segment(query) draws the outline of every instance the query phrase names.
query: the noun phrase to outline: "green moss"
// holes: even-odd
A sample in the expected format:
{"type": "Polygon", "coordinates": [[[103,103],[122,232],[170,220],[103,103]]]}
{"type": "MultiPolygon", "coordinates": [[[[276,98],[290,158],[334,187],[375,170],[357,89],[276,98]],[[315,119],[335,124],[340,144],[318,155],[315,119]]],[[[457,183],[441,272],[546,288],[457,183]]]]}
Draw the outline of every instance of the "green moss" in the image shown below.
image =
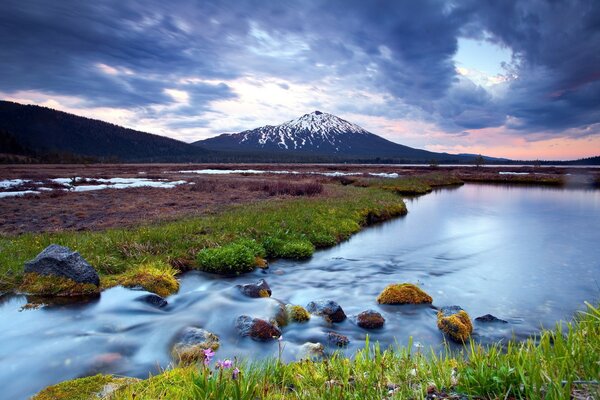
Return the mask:
{"type": "Polygon", "coordinates": [[[288,314],[291,320],[297,322],[305,322],[310,320],[310,313],[303,307],[299,305],[289,305],[287,306],[288,314]]]}
{"type": "Polygon", "coordinates": [[[80,296],[97,294],[100,290],[99,287],[93,284],[78,283],[70,279],[65,277],[41,275],[36,273],[26,273],[19,289],[22,292],[33,295],[42,296],[80,296]]]}
{"type": "Polygon", "coordinates": [[[454,341],[461,343],[465,342],[470,336],[473,330],[473,327],[469,315],[463,310],[461,310],[454,314],[446,316],[442,311],[439,311],[437,315],[437,325],[440,330],[454,341]]]}
{"type": "Polygon", "coordinates": [[[98,399],[101,392],[106,385],[113,384],[117,386],[125,385],[137,381],[132,378],[117,378],[110,375],[104,375],[98,374],[98,375],[67,381],[46,388],[31,398],[31,400],[83,400],[98,399]]]}
{"type": "Polygon", "coordinates": [[[208,272],[228,274],[238,274],[254,270],[256,263],[256,258],[258,255],[253,247],[247,246],[243,243],[238,242],[225,245],[220,247],[204,249],[198,253],[197,258],[200,269],[208,272]]]}
{"type": "Polygon", "coordinates": [[[169,265],[160,261],[153,261],[138,266],[122,274],[101,278],[101,287],[107,288],[119,285],[126,287],[141,287],[146,290],[164,297],[168,296],[175,293],[179,290],[179,283],[175,276],[178,271],[173,268],[169,265]]]}
{"type": "Polygon", "coordinates": [[[432,304],[432,298],[426,293],[414,284],[406,283],[401,284],[392,284],[387,286],[380,294],[377,298],[377,302],[381,304],[432,304]]]}

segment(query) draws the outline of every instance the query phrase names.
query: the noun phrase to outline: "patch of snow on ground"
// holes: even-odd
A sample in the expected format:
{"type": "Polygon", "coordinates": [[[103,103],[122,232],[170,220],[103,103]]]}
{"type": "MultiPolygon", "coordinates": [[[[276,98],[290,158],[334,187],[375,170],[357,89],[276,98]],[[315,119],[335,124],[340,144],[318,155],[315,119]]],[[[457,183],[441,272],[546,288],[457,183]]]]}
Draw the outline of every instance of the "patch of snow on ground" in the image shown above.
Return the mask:
{"type": "Polygon", "coordinates": [[[527,172],[499,172],[499,175],[528,175],[531,173],[527,172]]]}
{"type": "Polygon", "coordinates": [[[30,182],[30,180],[17,179],[14,179],[10,180],[0,180],[0,189],[7,189],[13,187],[15,187],[27,182],[30,182]]]}

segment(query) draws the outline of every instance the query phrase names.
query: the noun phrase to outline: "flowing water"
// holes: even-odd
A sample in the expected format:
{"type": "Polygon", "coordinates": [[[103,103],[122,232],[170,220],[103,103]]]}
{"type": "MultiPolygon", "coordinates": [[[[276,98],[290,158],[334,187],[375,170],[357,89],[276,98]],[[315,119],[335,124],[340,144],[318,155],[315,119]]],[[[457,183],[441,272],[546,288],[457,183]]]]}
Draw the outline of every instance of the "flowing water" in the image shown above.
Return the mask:
{"type": "Polygon", "coordinates": [[[332,326],[317,316],[304,324],[291,324],[283,329],[283,359],[292,361],[301,355],[301,345],[307,342],[325,342],[325,333],[333,331],[349,336],[350,344],[344,351],[349,355],[363,346],[367,334],[384,345],[407,344],[412,335],[414,345],[441,347],[444,339],[436,327],[435,311],[427,306],[380,306],[374,299],[389,282],[416,282],[434,298],[434,306],[460,305],[474,317],[488,313],[507,320],[508,324],[475,323],[474,340],[485,343],[513,338],[522,339],[539,331],[540,327],[553,327],[558,320],[570,320],[576,311],[584,309],[584,301],[597,302],[600,297],[600,191],[568,190],[550,188],[483,185],[467,185],[454,189],[444,189],[407,201],[409,215],[364,230],[338,246],[318,252],[308,261],[276,261],[265,271],[260,270],[237,278],[226,278],[195,272],[182,276],[180,292],[168,298],[169,305],[160,310],[136,299],[146,293],[117,287],[103,292],[100,298],[92,302],[19,311],[27,301],[22,295],[0,299],[0,383],[3,399],[23,399],[46,386],[64,380],[100,372],[120,374],[144,378],[170,364],[170,349],[178,333],[187,326],[202,327],[217,334],[222,342],[216,357],[254,359],[278,356],[278,342],[260,343],[236,335],[234,319],[242,314],[265,318],[273,317],[276,301],[304,305],[315,299],[336,300],[350,316],[367,309],[379,310],[387,321],[382,329],[370,332],[356,326],[350,319],[332,326]],[[265,278],[273,291],[272,299],[251,299],[240,294],[234,285],[256,281],[265,278]]]}

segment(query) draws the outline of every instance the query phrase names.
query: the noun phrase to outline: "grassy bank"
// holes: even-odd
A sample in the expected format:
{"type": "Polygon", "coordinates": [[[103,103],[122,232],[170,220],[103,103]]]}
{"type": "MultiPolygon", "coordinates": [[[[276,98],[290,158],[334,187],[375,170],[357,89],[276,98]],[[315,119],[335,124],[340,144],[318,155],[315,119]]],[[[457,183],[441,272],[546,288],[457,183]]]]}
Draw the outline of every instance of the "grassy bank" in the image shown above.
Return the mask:
{"type": "Polygon", "coordinates": [[[395,178],[368,178],[370,179],[342,177],[338,180],[345,185],[351,185],[359,187],[366,187],[375,188],[401,195],[411,196],[427,194],[437,187],[462,185],[464,182],[454,174],[444,173],[438,173],[437,172],[408,176],[403,176],[395,178]]]}
{"type": "Polygon", "coordinates": [[[66,246],[81,253],[99,272],[104,287],[122,284],[128,286],[145,279],[150,291],[154,280],[163,280],[162,288],[174,287],[172,277],[177,271],[194,268],[221,273],[240,273],[248,271],[263,262],[261,258],[308,258],[315,249],[334,245],[360,230],[362,226],[406,213],[406,207],[399,197],[378,189],[336,185],[327,185],[325,196],[270,200],[232,207],[226,211],[204,217],[184,219],[180,221],[126,229],[113,229],[96,232],[62,232],[0,237],[0,289],[4,290],[17,288],[22,281],[24,263],[33,258],[48,245],[55,243],[66,246]]]}
{"type": "MultiPolygon", "coordinates": [[[[362,399],[411,398],[469,398],[502,399],[515,398],[538,399],[597,398],[600,394],[598,383],[600,375],[600,310],[588,305],[588,311],[578,316],[574,322],[541,332],[539,337],[520,343],[509,343],[503,351],[498,345],[486,348],[473,344],[466,346],[458,353],[424,354],[412,351],[411,347],[385,351],[369,344],[352,359],[337,356],[321,361],[306,361],[284,364],[273,361],[249,365],[240,363],[237,375],[232,368],[219,368],[215,365],[172,369],[143,381],[125,383],[111,398],[116,400],[163,399],[362,399]]],[[[46,389],[33,400],[59,399],[93,399],[106,383],[107,376],[99,376],[66,382],[46,389]]]]}

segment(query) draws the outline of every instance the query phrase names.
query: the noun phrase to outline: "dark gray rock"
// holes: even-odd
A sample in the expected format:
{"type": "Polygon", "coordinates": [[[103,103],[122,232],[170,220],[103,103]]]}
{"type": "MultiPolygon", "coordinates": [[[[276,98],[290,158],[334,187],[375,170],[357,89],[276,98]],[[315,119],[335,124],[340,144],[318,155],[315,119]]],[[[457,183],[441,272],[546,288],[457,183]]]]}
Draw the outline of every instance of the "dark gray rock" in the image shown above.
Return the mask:
{"type": "Polygon", "coordinates": [[[155,307],[160,308],[164,307],[168,305],[168,302],[162,297],[158,295],[154,294],[148,294],[137,298],[137,300],[148,304],[155,307]]]}
{"type": "Polygon", "coordinates": [[[237,286],[242,293],[247,296],[252,298],[269,297],[271,296],[272,292],[268,284],[264,279],[260,279],[257,283],[250,284],[238,285],[237,286]]]}
{"type": "Polygon", "coordinates": [[[508,323],[507,321],[500,319],[490,314],[488,314],[475,318],[476,321],[486,323],[496,322],[497,323],[508,323]]]}
{"type": "Polygon", "coordinates": [[[349,341],[348,337],[334,332],[328,332],[327,335],[327,339],[329,343],[338,347],[344,347],[348,345],[349,341]]]}
{"type": "Polygon", "coordinates": [[[334,301],[330,300],[317,300],[309,303],[306,308],[310,313],[321,316],[325,317],[328,321],[333,322],[340,322],[346,319],[346,315],[340,305],[334,301]]]}
{"type": "Polygon", "coordinates": [[[373,310],[369,310],[359,313],[356,317],[356,324],[360,327],[366,329],[378,329],[384,326],[385,320],[381,314],[373,310]]]}
{"type": "Polygon", "coordinates": [[[92,284],[99,286],[100,281],[97,273],[93,267],[77,252],[75,252],[66,247],[53,244],[45,249],[32,260],[25,264],[25,273],[35,273],[48,276],[58,276],[68,278],[78,283],[83,283],[92,284]]]}
{"type": "Polygon", "coordinates": [[[260,341],[268,341],[276,339],[281,336],[281,332],[279,328],[273,324],[264,320],[250,317],[251,316],[243,315],[236,319],[235,325],[240,335],[252,338],[253,340],[260,341]]]}

